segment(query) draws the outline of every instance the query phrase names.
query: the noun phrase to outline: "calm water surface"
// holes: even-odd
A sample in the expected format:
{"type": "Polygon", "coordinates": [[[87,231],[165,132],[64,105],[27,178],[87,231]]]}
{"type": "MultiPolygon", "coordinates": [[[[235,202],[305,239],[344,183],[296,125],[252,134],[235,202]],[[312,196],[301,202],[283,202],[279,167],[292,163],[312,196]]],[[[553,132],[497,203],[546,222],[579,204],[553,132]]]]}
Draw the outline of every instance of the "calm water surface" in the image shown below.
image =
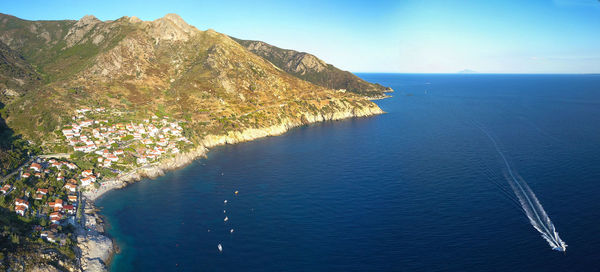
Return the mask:
{"type": "Polygon", "coordinates": [[[111,271],[498,271],[592,271],[600,269],[600,234],[600,75],[448,75],[360,74],[362,78],[395,88],[394,98],[376,101],[387,113],[379,116],[313,125],[295,129],[282,136],[215,148],[204,159],[154,180],[147,180],[107,194],[98,202],[111,225],[109,231],[123,250],[112,262],[111,271]],[[569,247],[566,254],[553,251],[533,228],[524,215],[493,182],[497,182],[510,190],[504,177],[506,170],[489,139],[475,125],[479,123],[494,135],[516,171],[529,183],[569,247]],[[220,254],[216,247],[220,242],[224,249],[220,254]]]}

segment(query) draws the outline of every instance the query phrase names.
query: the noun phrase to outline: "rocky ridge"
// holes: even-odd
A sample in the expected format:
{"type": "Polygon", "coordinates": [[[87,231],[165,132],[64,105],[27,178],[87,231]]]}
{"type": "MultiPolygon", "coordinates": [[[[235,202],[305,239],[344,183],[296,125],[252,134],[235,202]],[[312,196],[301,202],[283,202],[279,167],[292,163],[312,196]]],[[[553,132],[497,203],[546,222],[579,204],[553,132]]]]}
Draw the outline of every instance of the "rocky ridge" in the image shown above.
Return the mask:
{"type": "Polygon", "coordinates": [[[293,50],[279,48],[261,41],[244,40],[233,38],[236,41],[252,52],[268,60],[279,68],[293,75],[317,85],[328,88],[345,90],[374,99],[378,99],[387,97],[386,93],[393,92],[391,88],[380,85],[367,82],[349,72],[341,70],[309,53],[300,52],[293,50]]]}

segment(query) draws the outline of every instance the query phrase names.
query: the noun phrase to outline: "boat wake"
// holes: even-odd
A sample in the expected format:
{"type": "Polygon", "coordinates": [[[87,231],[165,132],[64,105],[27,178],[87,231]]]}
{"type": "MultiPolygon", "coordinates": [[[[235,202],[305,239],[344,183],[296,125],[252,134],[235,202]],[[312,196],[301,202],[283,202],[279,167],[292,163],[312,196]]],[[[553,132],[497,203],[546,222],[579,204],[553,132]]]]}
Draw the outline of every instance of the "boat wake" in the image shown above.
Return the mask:
{"type": "Polygon", "coordinates": [[[492,135],[481,126],[479,124],[478,127],[492,142],[496,150],[502,159],[507,169],[507,173],[505,176],[509,184],[518,200],[518,203],[532,225],[548,243],[554,251],[555,250],[565,252],[567,245],[559,236],[554,225],[534,193],[528,185],[511,167],[506,157],[499,147],[497,142],[492,135]]]}

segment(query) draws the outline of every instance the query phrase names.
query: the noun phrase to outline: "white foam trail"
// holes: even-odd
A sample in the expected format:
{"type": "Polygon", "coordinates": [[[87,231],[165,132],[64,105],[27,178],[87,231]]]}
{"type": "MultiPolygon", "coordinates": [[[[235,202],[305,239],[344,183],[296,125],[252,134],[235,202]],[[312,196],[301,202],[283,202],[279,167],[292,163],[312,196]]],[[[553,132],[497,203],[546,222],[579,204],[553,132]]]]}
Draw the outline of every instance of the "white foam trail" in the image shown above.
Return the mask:
{"type": "Polygon", "coordinates": [[[566,251],[567,244],[561,239],[552,222],[534,193],[523,179],[514,173],[504,154],[500,149],[495,139],[485,130],[481,126],[479,128],[493,143],[496,150],[504,161],[508,174],[506,177],[510,185],[518,199],[521,205],[521,206],[532,225],[550,245],[553,250],[562,251],[566,251]]]}

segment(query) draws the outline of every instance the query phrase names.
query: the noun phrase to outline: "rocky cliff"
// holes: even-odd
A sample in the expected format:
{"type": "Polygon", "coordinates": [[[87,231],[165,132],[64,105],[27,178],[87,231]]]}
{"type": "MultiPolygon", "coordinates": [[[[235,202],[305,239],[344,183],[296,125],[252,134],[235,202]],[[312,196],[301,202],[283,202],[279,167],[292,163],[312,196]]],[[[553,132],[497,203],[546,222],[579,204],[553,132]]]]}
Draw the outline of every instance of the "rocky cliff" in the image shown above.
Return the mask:
{"type": "Polygon", "coordinates": [[[316,113],[306,112],[292,118],[283,119],[281,123],[261,128],[252,128],[239,131],[230,131],[226,134],[222,135],[209,135],[205,137],[202,142],[203,146],[210,147],[226,144],[233,144],[241,142],[250,141],[259,138],[270,136],[275,136],[283,134],[292,128],[308,124],[327,121],[332,121],[355,117],[362,117],[382,114],[383,112],[380,108],[369,104],[367,107],[344,107],[329,113],[316,113]]]}
{"type": "Polygon", "coordinates": [[[233,39],[245,47],[250,51],[266,59],[283,70],[293,75],[317,85],[334,89],[342,89],[372,98],[382,98],[386,96],[386,93],[394,91],[391,88],[380,85],[367,82],[349,72],[341,70],[330,64],[325,63],[324,61],[311,54],[292,50],[279,48],[261,41],[233,39]]]}

